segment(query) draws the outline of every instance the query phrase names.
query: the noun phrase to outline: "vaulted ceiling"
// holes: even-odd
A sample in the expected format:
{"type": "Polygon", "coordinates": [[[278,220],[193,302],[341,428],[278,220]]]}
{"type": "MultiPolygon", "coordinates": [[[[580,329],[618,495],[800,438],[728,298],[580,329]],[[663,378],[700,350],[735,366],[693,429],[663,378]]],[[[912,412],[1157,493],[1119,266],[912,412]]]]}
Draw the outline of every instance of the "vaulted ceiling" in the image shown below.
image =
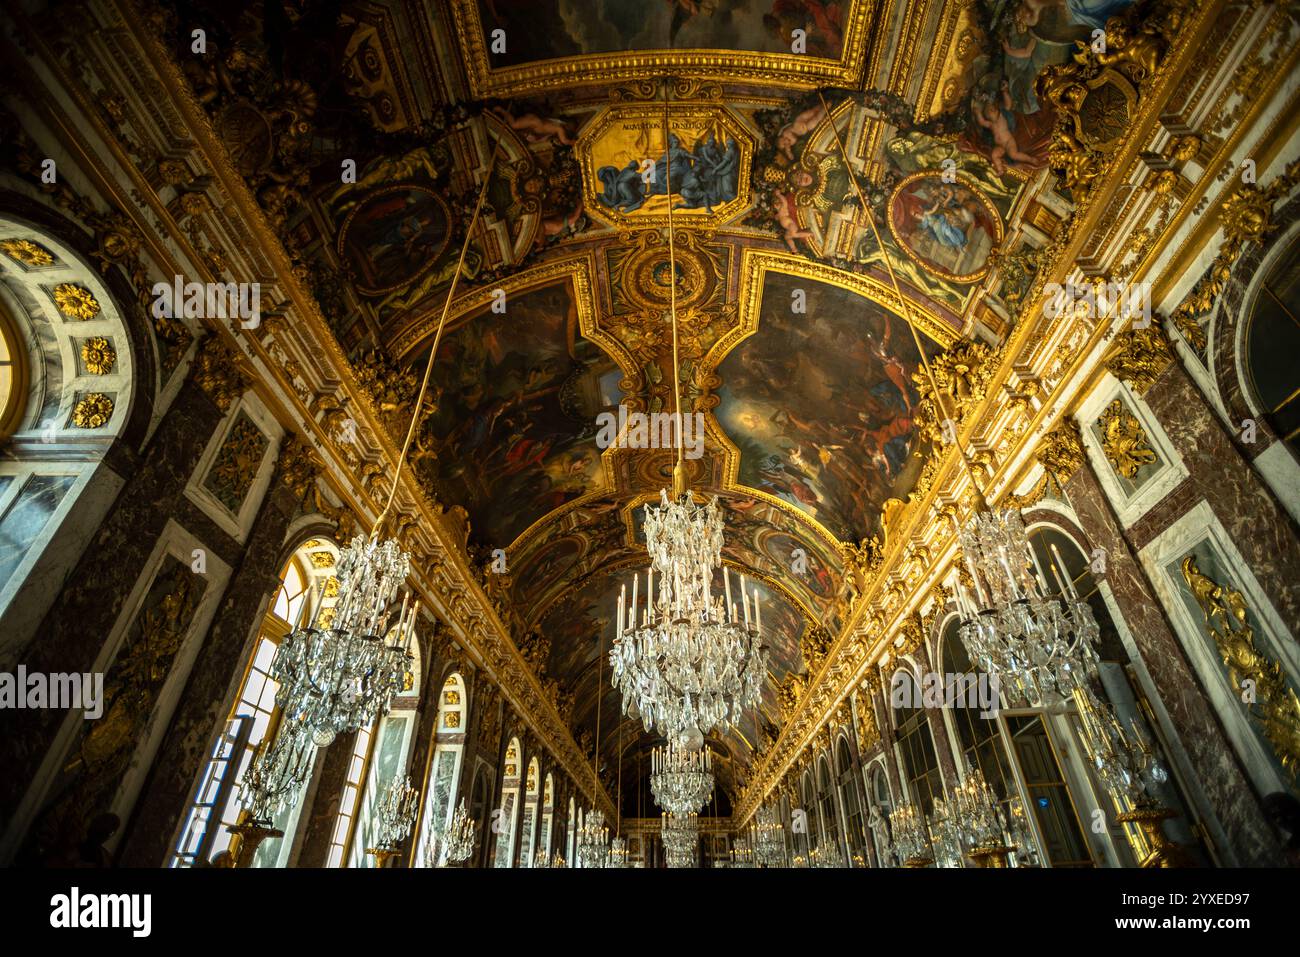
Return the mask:
{"type": "Polygon", "coordinates": [[[702,455],[688,462],[695,491],[721,496],[727,515],[725,561],[761,582],[771,609],[771,675],[759,711],[710,739],[732,794],[782,721],[780,686],[840,629],[847,587],[841,550],[882,534],[882,512],[913,489],[930,448],[917,433],[919,345],[934,356],[964,337],[995,344],[1007,333],[1019,287],[998,265],[1054,218],[1046,139],[1054,114],[1036,95],[1035,75],[1061,61],[1125,0],[1057,4],[866,0],[484,0],[228,4],[197,0],[157,12],[191,83],[394,434],[403,433],[481,181],[491,168],[485,213],[473,236],[411,459],[416,475],[447,507],[464,509],[470,551],[484,567],[499,548],[508,564],[488,585],[503,598],[519,643],[584,740],[598,736],[612,787],[619,752],[627,769],[654,740],[625,718],[605,667],[617,587],[644,562],[639,506],[669,482],[672,451],[600,448],[596,420],[601,411],[672,409],[670,286],[676,284],[685,396],[709,426],[702,455]],[[664,157],[664,114],[683,163],[705,172],[674,184],[677,273],[668,270],[667,203],[640,175],[664,157]],[[193,29],[206,30],[207,52],[194,54],[193,29]]]}

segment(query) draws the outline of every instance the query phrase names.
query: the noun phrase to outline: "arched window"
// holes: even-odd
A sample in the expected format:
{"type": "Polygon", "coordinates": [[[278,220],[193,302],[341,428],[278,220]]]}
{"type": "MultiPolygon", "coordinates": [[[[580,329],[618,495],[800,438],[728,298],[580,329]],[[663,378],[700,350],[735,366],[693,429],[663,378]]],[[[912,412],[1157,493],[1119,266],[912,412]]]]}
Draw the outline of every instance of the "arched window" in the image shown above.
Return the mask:
{"type": "Polygon", "coordinates": [[[576,807],[574,799],[571,795],[568,805],[567,825],[566,834],[567,839],[566,850],[567,860],[571,866],[576,864],[576,807]]]}
{"type": "Polygon", "coordinates": [[[0,659],[16,660],[30,641],[61,590],[49,583],[65,581],[98,529],[121,488],[122,478],[102,463],[105,454],[151,404],[152,382],[136,381],[141,359],[134,354],[126,321],[96,269],[69,248],[26,223],[0,213],[0,655],[0,659]]]}
{"type": "MultiPolygon", "coordinates": [[[[201,773],[187,816],[183,820],[171,862],[172,866],[188,866],[207,861],[223,851],[238,851],[237,839],[229,831],[243,816],[238,787],[259,745],[271,746],[280,730],[281,712],[275,701],[278,685],[269,675],[278,644],[295,628],[307,607],[324,613],[337,599],[338,584],[332,572],[339,548],[331,541],[313,538],[299,547],[286,562],[280,584],[261,623],[240,687],[209,759],[201,773]],[[311,560],[312,554],[330,557],[311,560]]],[[[300,803],[277,814],[272,822],[286,837],[266,840],[257,848],[250,867],[287,866],[300,810],[300,803]]]]}
{"type": "Polygon", "coordinates": [[[539,843],[539,850],[544,856],[548,864],[553,854],[552,847],[554,807],[554,783],[552,774],[548,773],[545,778],[542,799],[542,813],[541,836],[539,843]]]}
{"type": "Polygon", "coordinates": [[[848,863],[852,866],[865,866],[866,856],[865,824],[859,786],[859,777],[855,771],[848,742],[840,736],[836,750],[838,787],[844,809],[846,829],[846,841],[849,857],[848,863]]]}
{"type": "MultiPolygon", "coordinates": [[[[362,790],[350,845],[345,848],[347,867],[375,867],[380,862],[367,851],[379,844],[375,814],[380,801],[397,778],[404,778],[416,724],[416,709],[418,705],[418,639],[410,641],[415,659],[404,683],[404,689],[393,698],[389,713],[380,720],[377,734],[362,769],[365,785],[362,790]]],[[[400,640],[394,630],[388,640],[395,644],[400,640]]],[[[361,747],[360,735],[357,744],[361,747]]]]}
{"type": "Polygon", "coordinates": [[[512,738],[507,746],[502,774],[502,793],[499,819],[500,825],[496,832],[496,839],[493,845],[491,866],[497,868],[508,868],[513,866],[513,857],[517,827],[518,806],[521,798],[521,747],[517,738],[512,738]]]}
{"type": "Polygon", "coordinates": [[[531,868],[534,864],[534,859],[537,842],[540,797],[539,764],[535,756],[528,762],[525,784],[525,803],[522,827],[519,863],[522,868],[531,868]]]}
{"type": "Polygon", "coordinates": [[[897,733],[898,747],[908,798],[928,817],[936,797],[942,796],[942,786],[934,743],[926,713],[919,703],[921,699],[920,691],[912,675],[905,670],[898,670],[891,684],[891,702],[895,703],[894,716],[897,733]]]}
{"type": "Polygon", "coordinates": [[[465,683],[460,673],[453,673],[445,680],[439,696],[434,745],[424,784],[425,798],[417,866],[424,866],[437,833],[449,826],[456,805],[455,796],[458,794],[468,715],[465,683]]]}
{"type": "Polygon", "coordinates": [[[837,803],[835,797],[835,787],[826,756],[821,756],[818,761],[818,807],[821,830],[823,852],[832,855],[841,853],[843,849],[840,843],[840,827],[837,803]]]}
{"type": "Polygon", "coordinates": [[[1274,263],[1259,283],[1244,333],[1244,377],[1257,407],[1263,412],[1274,431],[1296,452],[1300,453],[1300,370],[1294,358],[1300,353],[1300,241],[1294,241],[1274,263]]]}

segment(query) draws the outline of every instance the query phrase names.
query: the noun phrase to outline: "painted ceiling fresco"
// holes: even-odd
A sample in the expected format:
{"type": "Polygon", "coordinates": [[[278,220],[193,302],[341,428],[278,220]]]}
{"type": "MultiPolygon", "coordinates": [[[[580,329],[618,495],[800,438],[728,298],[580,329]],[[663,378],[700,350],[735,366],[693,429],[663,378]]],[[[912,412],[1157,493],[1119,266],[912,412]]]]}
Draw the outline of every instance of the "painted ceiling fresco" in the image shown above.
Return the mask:
{"type": "Polygon", "coordinates": [[[784,54],[791,50],[792,29],[808,27],[808,52],[814,56],[838,60],[843,50],[844,10],[848,4],[818,0],[663,0],[649,5],[638,0],[477,0],[480,22],[487,38],[498,27],[507,31],[507,45],[499,60],[504,65],[578,55],[667,48],[728,49],[784,54]]]}
{"type": "Polygon", "coordinates": [[[614,695],[597,696],[596,649],[620,575],[645,563],[635,511],[668,481],[672,451],[600,448],[595,416],[618,407],[652,412],[674,408],[670,294],[677,296],[683,401],[707,419],[703,456],[688,463],[696,493],[721,496],[727,515],[725,558],[772,590],[772,687],[760,713],[712,742],[742,777],[754,739],[781,720],[774,689],[804,666],[798,650],[810,628],[839,633],[847,589],[841,548],[888,534],[881,517],[891,499],[907,499],[930,448],[917,437],[916,329],[931,356],[972,337],[995,346],[1013,325],[1026,274],[1006,266],[1044,246],[1067,198],[1048,168],[1047,136],[1056,118],[1035,84],[1127,0],[975,0],[967,4],[849,0],[376,0],[246,7],[196,0],[163,11],[190,85],[399,442],[483,177],[492,170],[481,222],[472,235],[412,457],[413,471],[443,505],[465,509],[473,560],[504,548],[510,567],[493,585],[522,647],[551,643],[533,665],[567,702],[576,733],[594,738],[599,712],[603,753],[620,709],[614,695]],[[191,54],[191,29],[207,29],[209,52],[191,54]],[[666,218],[673,208],[676,269],[669,265],[666,218]]]}
{"type": "Polygon", "coordinates": [[[775,497],[809,514],[837,539],[858,541],[878,532],[879,512],[885,500],[906,488],[920,470],[913,419],[918,396],[911,378],[920,361],[906,323],[872,303],[838,288],[788,275],[769,274],[762,293],[757,332],[732,350],[718,367],[718,423],[740,450],[739,484],[775,497]]]}

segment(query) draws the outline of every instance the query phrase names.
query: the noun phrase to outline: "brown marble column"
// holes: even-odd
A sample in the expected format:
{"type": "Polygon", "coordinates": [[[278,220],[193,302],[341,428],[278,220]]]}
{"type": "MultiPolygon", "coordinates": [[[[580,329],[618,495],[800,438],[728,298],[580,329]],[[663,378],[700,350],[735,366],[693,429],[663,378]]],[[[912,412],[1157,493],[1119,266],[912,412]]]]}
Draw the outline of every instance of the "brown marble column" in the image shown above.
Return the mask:
{"type": "Polygon", "coordinates": [[[299,826],[302,830],[302,842],[296,866],[322,868],[326,866],[333,833],[340,810],[340,803],[356,741],[356,731],[338,735],[319,758],[316,773],[315,792],[309,807],[304,808],[299,826]]]}
{"type": "Polygon", "coordinates": [[[227,698],[233,680],[245,668],[249,636],[260,626],[266,605],[278,587],[284,537],[315,473],[305,446],[294,438],[286,435],[274,479],[266,493],[242,555],[192,669],[185,688],[130,821],[126,824],[118,858],[123,866],[165,866],[177,822],[187,810],[191,792],[203,764],[208,760],[211,734],[225,718],[232,703],[227,698]]]}
{"type": "Polygon", "coordinates": [[[1159,422],[1190,473],[1185,482],[1134,526],[1138,548],[1201,499],[1207,501],[1283,620],[1294,634],[1300,629],[1300,530],[1249,460],[1246,450],[1228,430],[1180,363],[1171,360],[1142,397],[1159,422]]]}
{"type": "Polygon", "coordinates": [[[1275,837],[1220,722],[1127,539],[1090,465],[1086,463],[1064,482],[1064,490],[1091,544],[1104,549],[1108,560],[1105,577],[1160,696],[1180,736],[1192,768],[1214,813],[1228,836],[1240,865],[1272,865],[1278,863],[1275,837]]]}
{"type": "MultiPolygon", "coordinates": [[[[207,444],[231,404],[245,385],[231,354],[217,344],[203,344],[187,380],[163,418],[109,512],[20,660],[30,672],[89,672],[169,519],[180,513],[185,488],[207,444]]],[[[53,742],[65,713],[54,709],[30,709],[11,712],[0,740],[0,820],[10,819],[53,742]]]]}

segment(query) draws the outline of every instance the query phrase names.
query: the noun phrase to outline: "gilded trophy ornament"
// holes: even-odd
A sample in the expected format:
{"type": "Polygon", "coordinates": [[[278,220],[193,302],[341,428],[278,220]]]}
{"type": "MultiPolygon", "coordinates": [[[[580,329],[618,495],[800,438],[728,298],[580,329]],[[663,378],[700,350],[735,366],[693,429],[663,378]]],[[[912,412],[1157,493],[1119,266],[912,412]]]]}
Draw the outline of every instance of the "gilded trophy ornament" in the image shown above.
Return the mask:
{"type": "Polygon", "coordinates": [[[1138,395],[1143,395],[1173,359],[1173,354],[1163,330],[1158,323],[1154,322],[1144,328],[1132,329],[1117,335],[1115,346],[1105,360],[1105,368],[1119,379],[1131,385],[1138,395]]]}
{"type": "Polygon", "coordinates": [[[1085,455],[1082,444],[1079,426],[1072,416],[1065,416],[1056,428],[1046,434],[1035,454],[1037,460],[1056,483],[1061,488],[1085,462],[1085,455]]]}
{"type": "Polygon", "coordinates": [[[1137,417],[1126,407],[1121,399],[1115,398],[1096,421],[1102,431],[1102,452],[1118,474],[1132,480],[1143,466],[1154,463],[1157,459],[1156,453],[1149,445],[1145,431],[1137,417]]]}
{"type": "Polygon", "coordinates": [[[1241,592],[1213,580],[1201,571],[1195,555],[1187,555],[1180,563],[1183,578],[1202,611],[1207,632],[1219,651],[1234,696],[1240,696],[1250,717],[1270,744],[1281,766],[1294,778],[1300,775],[1300,699],[1279,662],[1266,656],[1259,646],[1248,617],[1248,607],[1241,592]],[[1254,695],[1247,695],[1243,689],[1251,689],[1254,695]]]}
{"type": "Polygon", "coordinates": [[[228,411],[231,405],[247,389],[247,380],[239,368],[236,354],[216,340],[210,339],[201,345],[195,357],[190,374],[196,384],[203,390],[222,412],[228,411]]]}

